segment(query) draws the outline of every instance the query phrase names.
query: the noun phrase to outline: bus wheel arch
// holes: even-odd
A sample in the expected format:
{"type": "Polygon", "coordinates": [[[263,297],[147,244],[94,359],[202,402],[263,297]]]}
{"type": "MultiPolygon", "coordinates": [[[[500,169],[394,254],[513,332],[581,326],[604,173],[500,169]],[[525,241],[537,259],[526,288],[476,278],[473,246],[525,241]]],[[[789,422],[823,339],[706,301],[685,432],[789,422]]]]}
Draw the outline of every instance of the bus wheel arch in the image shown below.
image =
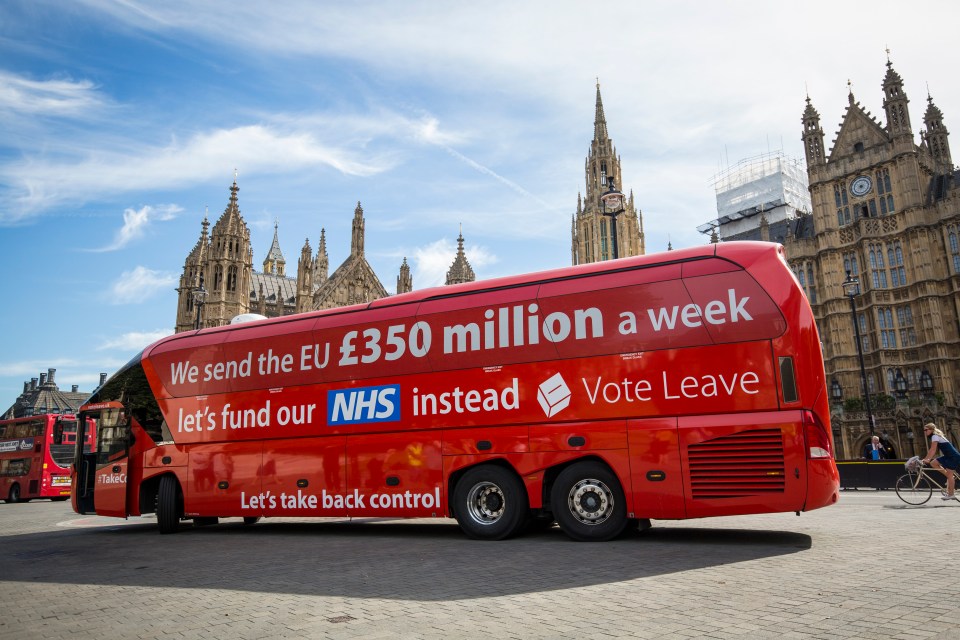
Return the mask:
{"type": "Polygon", "coordinates": [[[485,462],[458,472],[451,480],[451,513],[457,520],[461,528],[468,537],[483,540],[500,540],[516,535],[527,523],[530,512],[526,488],[519,475],[507,462],[502,460],[485,462]]]}
{"type": "Polygon", "coordinates": [[[179,481],[175,475],[171,474],[160,475],[156,501],[156,512],[158,525],[161,535],[177,532],[184,512],[183,501],[183,493],[179,481]]]}
{"type": "Polygon", "coordinates": [[[606,541],[618,537],[628,525],[626,497],[621,482],[609,465],[597,458],[584,458],[563,467],[553,478],[549,488],[551,510],[561,529],[571,538],[578,541],[606,541]]]}

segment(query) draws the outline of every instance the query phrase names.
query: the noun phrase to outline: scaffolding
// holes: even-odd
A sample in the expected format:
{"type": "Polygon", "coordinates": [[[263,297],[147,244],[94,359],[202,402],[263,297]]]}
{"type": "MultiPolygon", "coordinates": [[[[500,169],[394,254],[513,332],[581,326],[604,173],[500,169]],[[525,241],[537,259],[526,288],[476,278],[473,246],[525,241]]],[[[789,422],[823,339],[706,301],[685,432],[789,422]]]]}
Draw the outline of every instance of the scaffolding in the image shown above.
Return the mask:
{"type": "Polygon", "coordinates": [[[812,210],[807,174],[803,161],[788,157],[781,150],[762,154],[742,160],[735,165],[713,176],[712,181],[716,195],[718,218],[697,227],[701,233],[711,233],[719,228],[722,236],[734,235],[759,226],[760,220],[757,214],[764,213],[769,222],[790,219],[812,210]]]}

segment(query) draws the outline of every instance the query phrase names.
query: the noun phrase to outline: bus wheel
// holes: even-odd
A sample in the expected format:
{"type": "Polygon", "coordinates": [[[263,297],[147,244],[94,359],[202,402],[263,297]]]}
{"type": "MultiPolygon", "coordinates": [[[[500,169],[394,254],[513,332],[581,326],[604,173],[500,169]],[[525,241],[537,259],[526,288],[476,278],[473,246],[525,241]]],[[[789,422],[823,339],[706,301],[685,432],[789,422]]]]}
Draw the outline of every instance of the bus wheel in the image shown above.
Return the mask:
{"type": "Polygon", "coordinates": [[[244,517],[243,520],[244,525],[252,525],[257,523],[262,518],[254,516],[250,516],[248,517],[244,517]]]}
{"type": "Polygon", "coordinates": [[[159,529],[161,534],[175,533],[179,528],[179,524],[183,514],[183,498],[178,481],[174,476],[166,475],[161,478],[159,483],[156,510],[159,529]]]}
{"type": "Polygon", "coordinates": [[[10,488],[6,501],[8,504],[13,503],[18,503],[22,501],[21,496],[20,488],[19,484],[14,483],[10,488]]]}
{"type": "Polygon", "coordinates": [[[454,493],[454,514],[461,528],[468,537],[483,540],[500,540],[516,534],[525,525],[529,512],[528,500],[525,488],[519,478],[509,470],[493,465],[486,465],[471,469],[458,481],[454,493]]]}
{"type": "Polygon", "coordinates": [[[617,477],[605,464],[589,461],[572,465],[560,473],[553,486],[551,493],[552,511],[560,527],[570,538],[580,541],[605,541],[613,539],[622,533],[628,522],[625,496],[617,477]]]}

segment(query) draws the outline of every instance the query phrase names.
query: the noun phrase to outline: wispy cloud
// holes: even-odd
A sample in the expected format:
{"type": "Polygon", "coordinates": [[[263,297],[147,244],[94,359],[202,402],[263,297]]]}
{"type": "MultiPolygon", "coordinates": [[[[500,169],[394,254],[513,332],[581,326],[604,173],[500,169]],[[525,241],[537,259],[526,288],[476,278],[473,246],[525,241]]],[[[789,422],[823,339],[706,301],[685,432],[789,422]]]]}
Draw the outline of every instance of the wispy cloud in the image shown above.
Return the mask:
{"type": "Polygon", "coordinates": [[[90,80],[51,79],[47,80],[36,80],[0,70],[0,112],[31,115],[78,116],[104,104],[104,100],[90,80]]]}
{"type": "Polygon", "coordinates": [[[161,205],[154,207],[147,205],[137,210],[127,208],[123,214],[124,224],[116,233],[112,242],[104,247],[87,250],[93,252],[108,252],[122,249],[132,242],[142,237],[151,223],[155,221],[165,221],[173,219],[183,209],[177,205],[161,205]]]}
{"type": "Polygon", "coordinates": [[[150,332],[129,332],[105,341],[97,347],[97,350],[119,350],[128,352],[140,350],[162,338],[175,333],[169,329],[158,329],[150,332]]]}
{"type": "Polygon", "coordinates": [[[0,167],[0,182],[10,183],[6,194],[0,189],[0,224],[17,222],[66,202],[80,203],[105,192],[116,193],[187,186],[202,183],[221,175],[224,167],[243,165],[247,173],[282,173],[304,168],[325,166],[347,175],[368,176],[387,170],[393,164],[386,156],[325,143],[314,132],[303,130],[282,130],[266,125],[250,125],[198,134],[182,142],[177,139],[162,147],[138,146],[131,151],[129,143],[118,142],[113,150],[101,151],[90,148],[80,158],[65,158],[54,161],[37,160],[13,163],[0,167]]]}
{"type": "Polygon", "coordinates": [[[164,288],[173,288],[180,278],[175,274],[152,270],[142,266],[137,266],[134,270],[122,273],[118,279],[111,284],[109,299],[112,304],[137,304],[145,301],[152,297],[164,288]]]}

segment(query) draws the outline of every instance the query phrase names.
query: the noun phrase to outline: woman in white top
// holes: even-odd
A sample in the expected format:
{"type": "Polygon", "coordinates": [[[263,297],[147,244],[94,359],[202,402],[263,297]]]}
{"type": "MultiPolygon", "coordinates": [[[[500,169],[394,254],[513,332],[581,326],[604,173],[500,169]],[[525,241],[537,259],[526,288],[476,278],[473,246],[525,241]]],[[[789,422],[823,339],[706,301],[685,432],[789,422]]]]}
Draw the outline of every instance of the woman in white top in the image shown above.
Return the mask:
{"type": "Polygon", "coordinates": [[[928,463],[945,474],[947,478],[947,489],[942,500],[953,500],[955,496],[955,477],[954,472],[960,469],[960,453],[955,446],[946,439],[942,431],[931,422],[923,426],[925,435],[930,437],[930,448],[923,459],[923,463],[928,463]],[[938,452],[940,456],[934,459],[938,452]]]}

